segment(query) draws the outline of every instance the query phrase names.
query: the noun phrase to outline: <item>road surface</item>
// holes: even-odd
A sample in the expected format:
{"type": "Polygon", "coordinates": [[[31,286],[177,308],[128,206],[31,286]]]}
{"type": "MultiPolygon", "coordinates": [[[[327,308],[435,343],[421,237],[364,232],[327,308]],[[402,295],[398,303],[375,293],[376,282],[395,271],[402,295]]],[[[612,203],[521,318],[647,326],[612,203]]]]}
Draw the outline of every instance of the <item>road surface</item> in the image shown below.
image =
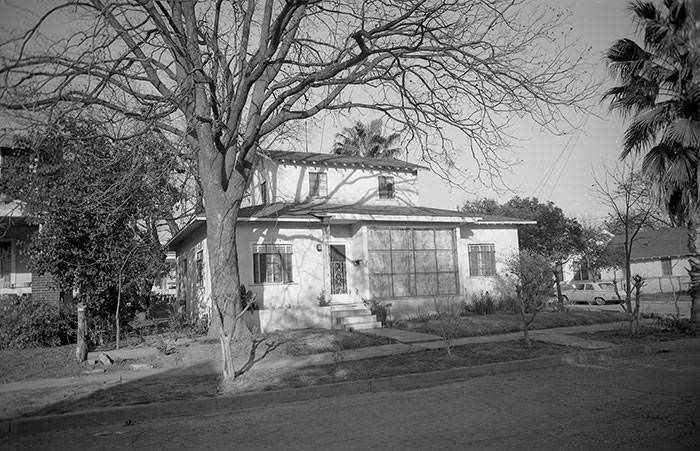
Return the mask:
{"type": "Polygon", "coordinates": [[[30,436],[3,437],[2,449],[173,449],[178,450],[221,449],[236,450],[325,449],[533,449],[697,449],[700,445],[700,355],[672,352],[630,359],[612,360],[600,365],[567,366],[542,370],[480,377],[427,389],[346,396],[292,403],[228,413],[193,412],[191,417],[156,419],[127,426],[93,427],[82,430],[62,430],[30,436]]]}

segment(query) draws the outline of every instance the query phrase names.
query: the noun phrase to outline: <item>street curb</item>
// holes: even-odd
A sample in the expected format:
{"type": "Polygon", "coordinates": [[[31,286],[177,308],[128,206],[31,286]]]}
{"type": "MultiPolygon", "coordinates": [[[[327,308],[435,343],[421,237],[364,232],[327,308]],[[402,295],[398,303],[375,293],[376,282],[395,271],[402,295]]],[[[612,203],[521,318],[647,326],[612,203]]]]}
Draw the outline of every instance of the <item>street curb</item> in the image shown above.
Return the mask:
{"type": "Polygon", "coordinates": [[[189,416],[194,412],[198,414],[207,414],[225,411],[233,412],[272,405],[346,395],[426,388],[461,381],[474,377],[550,368],[556,366],[599,363],[609,359],[676,351],[700,351],[700,337],[666,342],[615,347],[602,350],[585,351],[513,361],[444,370],[330,384],[245,394],[223,397],[105,408],[64,414],[0,420],[0,436],[19,434],[39,433],[56,429],[81,428],[91,426],[129,424],[137,421],[158,418],[189,416]]]}

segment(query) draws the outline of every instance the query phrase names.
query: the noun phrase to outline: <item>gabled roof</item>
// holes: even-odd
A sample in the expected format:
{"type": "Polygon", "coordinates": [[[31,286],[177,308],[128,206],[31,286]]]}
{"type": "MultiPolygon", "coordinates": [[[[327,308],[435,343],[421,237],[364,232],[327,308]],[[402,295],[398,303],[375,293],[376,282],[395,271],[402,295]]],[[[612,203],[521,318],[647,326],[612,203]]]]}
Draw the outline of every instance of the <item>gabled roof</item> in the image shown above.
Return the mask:
{"type": "MultiPolygon", "coordinates": [[[[265,205],[259,205],[242,208],[239,212],[239,222],[297,222],[320,223],[326,221],[330,221],[334,223],[352,223],[360,221],[393,222],[401,222],[406,224],[437,223],[481,225],[520,225],[535,224],[535,221],[491,215],[485,215],[479,216],[454,210],[450,210],[419,206],[373,205],[349,205],[329,204],[317,202],[296,204],[282,202],[265,205]]],[[[173,249],[190,234],[206,224],[206,217],[201,214],[196,216],[184,227],[169,240],[168,247],[173,249]]]]}
{"type": "Polygon", "coordinates": [[[395,159],[358,157],[319,153],[277,151],[268,151],[263,154],[275,161],[297,165],[308,166],[352,167],[357,168],[389,169],[391,170],[416,173],[418,169],[428,169],[423,166],[395,159]]]}
{"type": "MultiPolygon", "coordinates": [[[[687,229],[683,228],[665,228],[657,230],[640,231],[633,242],[631,260],[650,260],[673,257],[684,257],[692,255],[688,247],[688,240],[687,229]]],[[[610,242],[610,246],[624,246],[624,235],[615,235],[610,242]]]]}

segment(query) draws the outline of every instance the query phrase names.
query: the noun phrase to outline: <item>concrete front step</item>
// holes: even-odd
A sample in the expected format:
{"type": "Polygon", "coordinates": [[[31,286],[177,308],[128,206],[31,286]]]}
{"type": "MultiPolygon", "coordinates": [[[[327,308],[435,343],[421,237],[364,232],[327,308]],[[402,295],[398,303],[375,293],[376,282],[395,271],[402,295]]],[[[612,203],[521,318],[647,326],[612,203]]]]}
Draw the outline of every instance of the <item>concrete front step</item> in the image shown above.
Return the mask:
{"type": "Polygon", "coordinates": [[[377,322],[375,315],[372,315],[370,310],[362,303],[355,303],[355,304],[331,306],[331,312],[333,328],[350,330],[371,329],[381,327],[381,323],[377,322]]]}
{"type": "Polygon", "coordinates": [[[375,321],[369,321],[367,322],[359,323],[347,325],[344,326],[345,330],[353,331],[362,330],[377,329],[382,327],[381,322],[375,321]]]}
{"type": "Polygon", "coordinates": [[[367,314],[361,315],[346,316],[342,318],[342,323],[345,325],[349,325],[367,322],[376,322],[376,318],[375,315],[367,314]]]}

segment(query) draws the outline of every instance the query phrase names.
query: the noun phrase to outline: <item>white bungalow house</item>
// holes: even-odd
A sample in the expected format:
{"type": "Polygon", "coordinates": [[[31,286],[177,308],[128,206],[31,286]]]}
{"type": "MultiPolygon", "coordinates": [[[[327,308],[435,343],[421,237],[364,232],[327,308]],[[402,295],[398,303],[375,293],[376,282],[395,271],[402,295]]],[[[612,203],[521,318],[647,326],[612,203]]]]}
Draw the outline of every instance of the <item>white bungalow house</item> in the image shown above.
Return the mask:
{"type": "MultiPolygon", "coordinates": [[[[275,151],[265,154],[257,167],[237,227],[237,245],[241,283],[256,293],[258,308],[254,315],[262,331],[314,327],[327,328],[343,326],[358,329],[379,326],[362,301],[373,300],[390,303],[392,317],[397,318],[434,309],[436,297],[465,301],[472,295],[495,289],[496,276],[503,271],[507,259],[518,252],[518,225],[533,223],[513,218],[468,215],[457,211],[418,206],[418,175],[425,167],[393,159],[372,159],[325,154],[275,151]],[[319,306],[320,298],[330,299],[330,306],[319,306]]],[[[211,314],[210,285],[206,240],[206,221],[203,215],[194,218],[169,240],[169,248],[176,252],[178,272],[178,298],[189,313],[211,314]]]]}
{"type": "MultiPolygon", "coordinates": [[[[688,273],[688,257],[693,254],[689,251],[687,228],[663,228],[658,230],[640,231],[633,243],[631,257],[631,270],[632,276],[638,274],[646,280],[642,293],[669,293],[687,291],[691,279],[688,273]]],[[[606,280],[616,279],[621,281],[625,279],[624,270],[616,269],[602,270],[601,277],[606,280]]],[[[624,236],[617,235],[610,240],[609,246],[624,247],[624,236]]]]}

